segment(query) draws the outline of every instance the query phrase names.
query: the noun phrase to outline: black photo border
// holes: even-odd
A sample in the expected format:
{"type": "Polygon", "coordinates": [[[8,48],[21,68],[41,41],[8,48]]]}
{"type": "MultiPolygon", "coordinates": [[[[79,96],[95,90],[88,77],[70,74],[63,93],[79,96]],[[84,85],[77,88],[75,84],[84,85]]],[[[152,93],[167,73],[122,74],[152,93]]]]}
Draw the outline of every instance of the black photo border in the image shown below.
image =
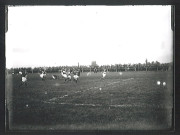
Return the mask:
{"type": "Polygon", "coordinates": [[[179,135],[180,133],[180,78],[180,24],[180,1],[176,0],[0,0],[0,134],[15,135],[27,134],[30,135],[38,135],[65,134],[69,135],[70,134],[84,135],[85,134],[93,134],[95,135],[100,134],[105,135],[109,134],[116,135],[125,135],[138,135],[136,134],[145,135],[179,135]],[[17,6],[24,5],[68,5],[66,6],[75,5],[171,5],[175,7],[174,10],[175,12],[173,16],[175,19],[174,26],[174,82],[175,95],[174,106],[174,113],[175,117],[174,126],[172,130],[168,131],[112,131],[61,131],[22,131],[24,132],[18,131],[8,131],[8,129],[5,129],[5,71],[6,67],[5,62],[6,64],[5,51],[5,31],[9,28],[7,27],[6,12],[6,5],[12,5],[17,6]]]}

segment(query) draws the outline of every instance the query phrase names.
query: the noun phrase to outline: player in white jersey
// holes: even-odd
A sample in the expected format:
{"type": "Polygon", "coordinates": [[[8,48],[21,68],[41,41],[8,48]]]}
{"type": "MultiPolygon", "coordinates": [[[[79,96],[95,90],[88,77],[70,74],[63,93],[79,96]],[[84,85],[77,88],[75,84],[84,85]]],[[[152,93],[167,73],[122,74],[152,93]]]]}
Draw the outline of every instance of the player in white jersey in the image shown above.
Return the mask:
{"type": "Polygon", "coordinates": [[[19,87],[23,85],[24,83],[26,87],[27,85],[27,73],[26,72],[22,72],[21,77],[21,85],[20,83],[19,87]]]}
{"type": "Polygon", "coordinates": [[[106,74],[106,70],[105,69],[102,73],[102,79],[104,79],[105,78],[107,73],[106,74]]]}

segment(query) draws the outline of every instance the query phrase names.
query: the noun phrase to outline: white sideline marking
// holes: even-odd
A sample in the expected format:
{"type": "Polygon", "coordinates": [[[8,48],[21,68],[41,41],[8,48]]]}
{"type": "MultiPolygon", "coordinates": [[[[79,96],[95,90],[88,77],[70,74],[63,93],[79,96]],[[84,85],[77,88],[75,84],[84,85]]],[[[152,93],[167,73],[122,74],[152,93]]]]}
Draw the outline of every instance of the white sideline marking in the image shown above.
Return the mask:
{"type": "MultiPolygon", "coordinates": [[[[116,81],[118,82],[113,82],[106,85],[110,85],[122,82],[120,81],[116,81]]],[[[122,80],[122,81],[126,81],[134,79],[135,78],[130,78],[126,79],[122,80]]]]}
{"type": "MultiPolygon", "coordinates": [[[[126,81],[134,79],[135,78],[127,78],[129,79],[124,79],[124,80],[110,83],[105,86],[102,86],[104,87],[118,83],[123,82],[121,81],[126,81]]],[[[79,91],[77,91],[73,93],[78,93],[87,91],[92,89],[96,89],[103,88],[101,87],[91,87],[85,90],[79,91]]],[[[58,99],[61,99],[65,97],[68,97],[70,95],[62,95],[64,96],[56,97],[55,97],[51,99],[48,100],[50,101],[54,101],[58,99]]]]}
{"type": "Polygon", "coordinates": [[[124,79],[123,81],[131,80],[135,78],[127,78],[129,79],[124,79]]]}
{"type": "MultiPolygon", "coordinates": [[[[140,105],[126,104],[119,104],[121,105],[117,104],[111,105],[95,104],[90,104],[92,103],[88,104],[82,104],[78,103],[80,104],[76,103],[77,104],[71,103],[63,103],[65,102],[59,103],[55,102],[43,101],[43,103],[52,104],[66,105],[79,106],[85,106],[100,107],[109,107],[110,110],[110,107],[118,108],[123,107],[143,107],[145,106],[144,105],[140,105]]],[[[154,105],[156,106],[152,105],[147,105],[144,107],[152,107],[163,108],[169,108],[170,110],[171,106],[165,106],[157,105],[159,106],[154,105]]]]}
{"type": "Polygon", "coordinates": [[[56,97],[53,98],[48,100],[51,101],[56,100],[58,98],[56,97]]]}
{"type": "Polygon", "coordinates": [[[134,105],[108,105],[111,107],[123,107],[126,106],[124,107],[129,106],[130,107],[134,105]]]}
{"type": "Polygon", "coordinates": [[[114,105],[110,105],[96,104],[82,104],[78,103],[80,104],[76,103],[77,104],[69,103],[58,103],[52,102],[42,101],[45,103],[52,104],[56,104],[67,105],[80,106],[88,106],[99,107],[103,106],[112,107],[130,107],[135,105],[127,105],[129,104],[125,105],[120,105],[116,104],[114,105]]]}
{"type": "Polygon", "coordinates": [[[78,93],[82,91],[77,91],[74,93],[78,93]]]}
{"type": "Polygon", "coordinates": [[[92,104],[72,104],[70,105],[81,106],[96,106],[98,105],[92,104]]]}
{"type": "Polygon", "coordinates": [[[56,97],[55,97],[51,99],[48,100],[50,101],[54,101],[58,99],[59,98],[63,98],[69,96],[67,95],[62,95],[64,96],[56,97]]]}

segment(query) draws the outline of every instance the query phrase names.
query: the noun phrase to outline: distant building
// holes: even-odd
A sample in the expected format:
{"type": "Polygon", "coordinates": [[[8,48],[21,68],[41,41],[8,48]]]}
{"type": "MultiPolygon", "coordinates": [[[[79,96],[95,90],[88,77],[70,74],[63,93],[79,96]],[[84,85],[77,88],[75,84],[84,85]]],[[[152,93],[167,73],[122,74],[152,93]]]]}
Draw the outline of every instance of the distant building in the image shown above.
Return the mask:
{"type": "Polygon", "coordinates": [[[92,61],[91,66],[92,69],[93,67],[94,73],[96,73],[98,72],[98,66],[96,62],[97,61],[92,61]]]}
{"type": "Polygon", "coordinates": [[[96,63],[96,61],[92,61],[91,66],[92,68],[93,66],[93,68],[98,66],[96,63]]]}

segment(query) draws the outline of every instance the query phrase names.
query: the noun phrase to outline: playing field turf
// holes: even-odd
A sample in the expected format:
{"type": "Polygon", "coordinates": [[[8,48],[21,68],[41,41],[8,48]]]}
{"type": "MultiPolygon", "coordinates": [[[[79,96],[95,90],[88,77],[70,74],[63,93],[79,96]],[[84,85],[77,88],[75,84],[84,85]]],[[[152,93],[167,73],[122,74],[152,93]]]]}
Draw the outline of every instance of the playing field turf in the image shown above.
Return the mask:
{"type": "MultiPolygon", "coordinates": [[[[21,75],[6,75],[6,101],[8,110],[7,114],[9,123],[9,129],[12,130],[168,130],[172,128],[173,120],[173,76],[172,72],[150,72],[142,72],[122,72],[122,76],[117,72],[108,72],[105,79],[101,79],[101,73],[91,73],[88,77],[87,74],[82,72],[77,84],[73,81],[65,83],[61,76],[58,80],[53,80],[51,76],[53,74],[47,74],[46,80],[42,81],[38,74],[28,74],[28,85],[24,86],[18,87],[21,82],[21,75]],[[166,86],[161,85],[157,85],[157,81],[166,82],[166,86]]],[[[60,76],[60,72],[55,74],[60,76]]]]}

